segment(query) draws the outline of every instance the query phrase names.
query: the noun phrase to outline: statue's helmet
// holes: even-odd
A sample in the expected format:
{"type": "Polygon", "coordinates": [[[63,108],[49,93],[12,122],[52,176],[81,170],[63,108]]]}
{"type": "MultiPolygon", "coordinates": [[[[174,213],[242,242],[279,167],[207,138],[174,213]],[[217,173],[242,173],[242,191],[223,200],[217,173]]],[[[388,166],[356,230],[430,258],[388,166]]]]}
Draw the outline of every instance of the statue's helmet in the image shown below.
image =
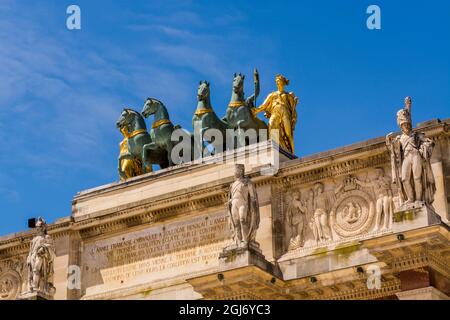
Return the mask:
{"type": "Polygon", "coordinates": [[[411,119],[410,114],[407,109],[402,109],[397,112],[397,123],[399,127],[403,126],[401,125],[407,123],[411,124],[411,119]]]}
{"type": "Polygon", "coordinates": [[[405,102],[405,106],[410,106],[412,103],[412,98],[410,96],[406,96],[408,97],[405,97],[404,102],[405,102]]]}
{"type": "Polygon", "coordinates": [[[235,174],[239,176],[243,176],[245,173],[245,165],[243,164],[235,164],[235,174]]]}
{"type": "Polygon", "coordinates": [[[42,217],[38,217],[36,222],[35,225],[36,229],[41,230],[45,235],[47,232],[47,225],[45,221],[42,217]]]}

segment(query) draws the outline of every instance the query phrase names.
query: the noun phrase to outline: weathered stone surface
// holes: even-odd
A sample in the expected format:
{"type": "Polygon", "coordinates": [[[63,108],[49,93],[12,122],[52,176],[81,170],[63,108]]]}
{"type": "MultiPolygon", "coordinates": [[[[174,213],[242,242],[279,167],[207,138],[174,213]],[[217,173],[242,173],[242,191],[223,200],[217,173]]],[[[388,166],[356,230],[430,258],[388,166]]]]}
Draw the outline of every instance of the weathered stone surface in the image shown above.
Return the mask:
{"type": "Polygon", "coordinates": [[[42,292],[36,291],[38,292],[27,292],[23,294],[19,295],[18,300],[53,300],[53,295],[48,295],[43,292],[42,292]]]}
{"type": "Polygon", "coordinates": [[[394,212],[393,221],[393,232],[401,232],[406,230],[415,229],[422,227],[439,224],[441,223],[441,219],[439,215],[436,214],[433,208],[425,204],[419,203],[414,203],[403,207],[401,211],[394,212]]]}

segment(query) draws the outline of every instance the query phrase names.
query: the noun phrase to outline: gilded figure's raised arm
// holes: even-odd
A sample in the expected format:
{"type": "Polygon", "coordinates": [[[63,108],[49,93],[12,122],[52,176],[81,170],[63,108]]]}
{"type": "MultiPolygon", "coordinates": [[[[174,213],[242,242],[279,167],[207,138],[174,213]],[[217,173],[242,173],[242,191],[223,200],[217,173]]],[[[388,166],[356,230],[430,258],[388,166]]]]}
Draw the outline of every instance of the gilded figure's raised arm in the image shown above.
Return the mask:
{"type": "Polygon", "coordinates": [[[272,104],[273,97],[273,93],[270,93],[266,98],[262,104],[258,107],[253,109],[253,114],[256,114],[263,111],[266,111],[268,107],[272,104]]]}

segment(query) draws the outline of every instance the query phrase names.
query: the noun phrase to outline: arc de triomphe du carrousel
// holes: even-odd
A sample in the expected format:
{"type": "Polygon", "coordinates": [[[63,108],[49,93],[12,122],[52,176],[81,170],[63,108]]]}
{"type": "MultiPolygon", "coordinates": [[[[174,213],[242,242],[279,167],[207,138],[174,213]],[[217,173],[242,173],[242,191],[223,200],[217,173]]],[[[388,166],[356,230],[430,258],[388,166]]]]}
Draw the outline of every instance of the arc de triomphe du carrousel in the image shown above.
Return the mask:
{"type": "Polygon", "coordinates": [[[397,122],[399,132],[300,158],[295,155],[295,146],[301,146],[301,141],[294,141],[293,132],[301,114],[301,103],[295,93],[287,91],[290,82],[283,74],[275,77],[276,89],[259,105],[255,104],[259,89],[259,75],[254,70],[255,94],[246,97],[243,90],[245,75],[234,75],[232,97],[224,115],[217,115],[211,103],[209,81],[200,81],[198,89],[198,104],[192,119],[192,128],[183,128],[171,122],[168,108],[157,98],[146,98],[142,110],[124,109],[116,124],[123,136],[118,149],[118,181],[79,192],[73,198],[71,215],[47,224],[44,217],[31,221],[30,230],[0,237],[0,299],[347,299],[448,299],[450,287],[450,210],[450,119],[426,121],[413,126],[414,107],[409,96],[397,114],[386,114],[386,121],[397,122]]]}

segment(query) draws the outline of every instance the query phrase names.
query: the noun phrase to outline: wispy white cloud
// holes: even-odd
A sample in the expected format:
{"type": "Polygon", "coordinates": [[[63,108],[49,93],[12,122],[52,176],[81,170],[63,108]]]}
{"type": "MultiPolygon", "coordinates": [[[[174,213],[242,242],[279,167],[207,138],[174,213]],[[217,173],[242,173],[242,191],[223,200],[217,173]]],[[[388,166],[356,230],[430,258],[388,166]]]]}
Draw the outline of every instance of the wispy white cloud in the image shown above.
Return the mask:
{"type": "Polygon", "coordinates": [[[79,44],[67,35],[69,31],[62,29],[57,32],[47,33],[46,27],[30,16],[23,16],[18,13],[13,2],[0,6],[7,13],[0,22],[0,113],[0,161],[4,163],[24,162],[35,172],[47,173],[50,165],[56,176],[68,170],[86,170],[107,177],[112,168],[103,166],[105,159],[117,157],[117,146],[120,136],[114,125],[122,107],[130,107],[140,110],[142,101],[148,96],[160,97],[169,108],[173,119],[188,126],[195,107],[196,85],[200,79],[212,80],[228,90],[231,82],[231,74],[242,64],[251,59],[251,54],[240,50],[240,44],[249,42],[252,37],[243,30],[236,32],[236,24],[246,16],[242,13],[222,14],[206,19],[194,11],[182,7],[164,16],[132,12],[132,24],[123,26],[125,31],[136,33],[151,33],[150,40],[139,46],[123,46],[100,39],[91,45],[79,44]],[[7,152],[11,145],[15,146],[15,159],[10,159],[7,152]],[[225,26],[225,34],[219,33],[214,29],[215,25],[225,26]]]}

